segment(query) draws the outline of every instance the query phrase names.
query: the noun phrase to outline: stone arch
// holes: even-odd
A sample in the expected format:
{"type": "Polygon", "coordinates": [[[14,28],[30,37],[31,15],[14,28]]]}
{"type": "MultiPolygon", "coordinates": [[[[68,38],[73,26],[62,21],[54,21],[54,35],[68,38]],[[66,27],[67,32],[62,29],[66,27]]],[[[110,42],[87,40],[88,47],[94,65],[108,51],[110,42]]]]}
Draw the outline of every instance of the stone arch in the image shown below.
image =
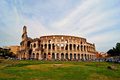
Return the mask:
{"type": "Polygon", "coordinates": [[[70,50],[72,50],[72,44],[69,45],[70,50]]]}
{"type": "Polygon", "coordinates": [[[68,53],[66,53],[65,58],[66,59],[68,60],[68,53]]]}
{"type": "Polygon", "coordinates": [[[64,53],[61,53],[61,60],[64,60],[64,53]]]}
{"type": "Polygon", "coordinates": [[[55,60],[55,53],[52,53],[52,60],[55,60]]]}
{"type": "Polygon", "coordinates": [[[49,61],[51,58],[51,54],[49,52],[47,57],[49,61]]]}
{"type": "Polygon", "coordinates": [[[83,59],[83,54],[81,54],[81,58],[83,61],[84,57],[83,59]]]}
{"type": "Polygon", "coordinates": [[[40,48],[43,49],[43,44],[41,44],[40,48]]]}
{"type": "Polygon", "coordinates": [[[66,44],[65,50],[68,50],[68,44],[66,44]]]}
{"type": "Polygon", "coordinates": [[[36,59],[39,60],[39,53],[36,54],[36,59]]]}
{"type": "Polygon", "coordinates": [[[77,45],[77,50],[79,50],[79,45],[77,45]]]}
{"type": "Polygon", "coordinates": [[[83,46],[81,44],[81,51],[83,51],[83,46]]]}
{"type": "Polygon", "coordinates": [[[45,61],[47,57],[46,53],[44,53],[43,58],[45,61]]]}
{"type": "Polygon", "coordinates": [[[48,49],[51,49],[51,44],[48,44],[48,49]]]}
{"type": "Polygon", "coordinates": [[[33,59],[35,59],[35,53],[33,53],[33,59]]]}
{"type": "Polygon", "coordinates": [[[89,53],[87,57],[88,59],[89,61],[89,53]]]}
{"type": "Polygon", "coordinates": [[[73,47],[75,51],[76,49],[76,44],[73,44],[73,47]]]}
{"type": "Polygon", "coordinates": [[[80,54],[78,52],[78,60],[80,60],[80,54]]]}
{"type": "Polygon", "coordinates": [[[35,48],[36,47],[36,43],[34,43],[33,47],[35,48]]]}
{"type": "Polygon", "coordinates": [[[59,53],[57,53],[56,56],[57,59],[59,59],[59,53]]]}
{"type": "Polygon", "coordinates": [[[87,60],[87,55],[85,53],[85,60],[87,60]]]}
{"type": "Polygon", "coordinates": [[[74,53],[74,60],[76,60],[76,53],[74,53]]]}
{"type": "Polygon", "coordinates": [[[45,49],[47,49],[47,44],[44,45],[45,49]]]}
{"type": "Polygon", "coordinates": [[[55,44],[52,44],[52,49],[55,50],[55,44]]]}

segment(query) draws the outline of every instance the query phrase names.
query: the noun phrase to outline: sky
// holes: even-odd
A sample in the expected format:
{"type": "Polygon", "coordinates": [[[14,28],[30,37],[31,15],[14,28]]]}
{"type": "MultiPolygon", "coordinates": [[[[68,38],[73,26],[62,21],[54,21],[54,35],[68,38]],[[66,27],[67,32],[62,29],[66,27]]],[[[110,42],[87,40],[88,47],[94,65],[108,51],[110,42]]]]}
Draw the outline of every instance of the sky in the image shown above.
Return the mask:
{"type": "Polygon", "coordinates": [[[120,42],[120,0],[0,0],[0,46],[19,45],[20,45],[21,37],[22,33],[22,29],[24,25],[27,26],[28,34],[29,37],[34,38],[39,38],[40,36],[51,35],[70,35],[75,36],[82,37],[87,39],[87,42],[94,43],[95,43],[96,49],[98,51],[102,52],[106,52],[110,49],[114,47],[117,42],[120,42]]]}

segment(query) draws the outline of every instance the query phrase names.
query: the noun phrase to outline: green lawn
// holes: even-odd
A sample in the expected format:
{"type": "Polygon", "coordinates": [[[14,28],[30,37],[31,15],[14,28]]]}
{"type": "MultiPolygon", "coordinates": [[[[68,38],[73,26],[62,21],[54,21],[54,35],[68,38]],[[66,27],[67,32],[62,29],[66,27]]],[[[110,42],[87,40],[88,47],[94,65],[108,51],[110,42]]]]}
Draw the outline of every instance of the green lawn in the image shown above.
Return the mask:
{"type": "Polygon", "coordinates": [[[0,60],[0,80],[120,80],[120,64],[116,64],[103,62],[71,62],[53,61],[40,61],[32,60],[34,61],[27,60],[23,61],[15,60],[0,60]],[[111,70],[106,67],[111,66],[109,65],[113,65],[117,68],[115,70],[111,70]]]}

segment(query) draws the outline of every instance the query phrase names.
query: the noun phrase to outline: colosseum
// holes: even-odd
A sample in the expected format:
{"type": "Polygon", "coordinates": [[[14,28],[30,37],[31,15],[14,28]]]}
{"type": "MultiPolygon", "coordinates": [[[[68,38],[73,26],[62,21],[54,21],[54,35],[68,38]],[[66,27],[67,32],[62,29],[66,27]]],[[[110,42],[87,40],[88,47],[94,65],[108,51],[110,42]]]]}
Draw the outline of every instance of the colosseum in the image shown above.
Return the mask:
{"type": "Polygon", "coordinates": [[[85,38],[78,37],[74,36],[62,35],[54,35],[42,36],[39,38],[37,38],[33,39],[27,36],[27,28],[25,25],[23,28],[22,40],[20,44],[20,50],[18,56],[19,59],[28,59],[45,60],[60,60],[64,61],[63,60],[67,61],[78,60],[76,61],[83,60],[93,60],[97,57],[96,56],[95,44],[88,43],[85,38]]]}

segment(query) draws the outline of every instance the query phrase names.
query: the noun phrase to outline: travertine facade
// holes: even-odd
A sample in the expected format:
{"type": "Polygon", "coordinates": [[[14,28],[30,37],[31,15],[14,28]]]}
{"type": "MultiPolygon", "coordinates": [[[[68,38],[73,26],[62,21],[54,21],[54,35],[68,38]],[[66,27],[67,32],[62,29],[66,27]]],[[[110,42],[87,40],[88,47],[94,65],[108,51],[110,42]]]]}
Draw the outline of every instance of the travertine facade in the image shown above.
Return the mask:
{"type": "Polygon", "coordinates": [[[16,55],[17,55],[20,49],[20,46],[15,45],[13,46],[9,46],[7,47],[11,50],[9,51],[12,52],[16,55]]]}
{"type": "Polygon", "coordinates": [[[20,44],[20,51],[18,57],[20,59],[29,59],[46,60],[91,60],[96,58],[96,54],[95,45],[87,42],[85,38],[78,37],[72,36],[60,35],[56,35],[42,36],[39,38],[32,39],[27,36],[27,29],[25,25],[23,28],[22,42],[20,44]]]}

